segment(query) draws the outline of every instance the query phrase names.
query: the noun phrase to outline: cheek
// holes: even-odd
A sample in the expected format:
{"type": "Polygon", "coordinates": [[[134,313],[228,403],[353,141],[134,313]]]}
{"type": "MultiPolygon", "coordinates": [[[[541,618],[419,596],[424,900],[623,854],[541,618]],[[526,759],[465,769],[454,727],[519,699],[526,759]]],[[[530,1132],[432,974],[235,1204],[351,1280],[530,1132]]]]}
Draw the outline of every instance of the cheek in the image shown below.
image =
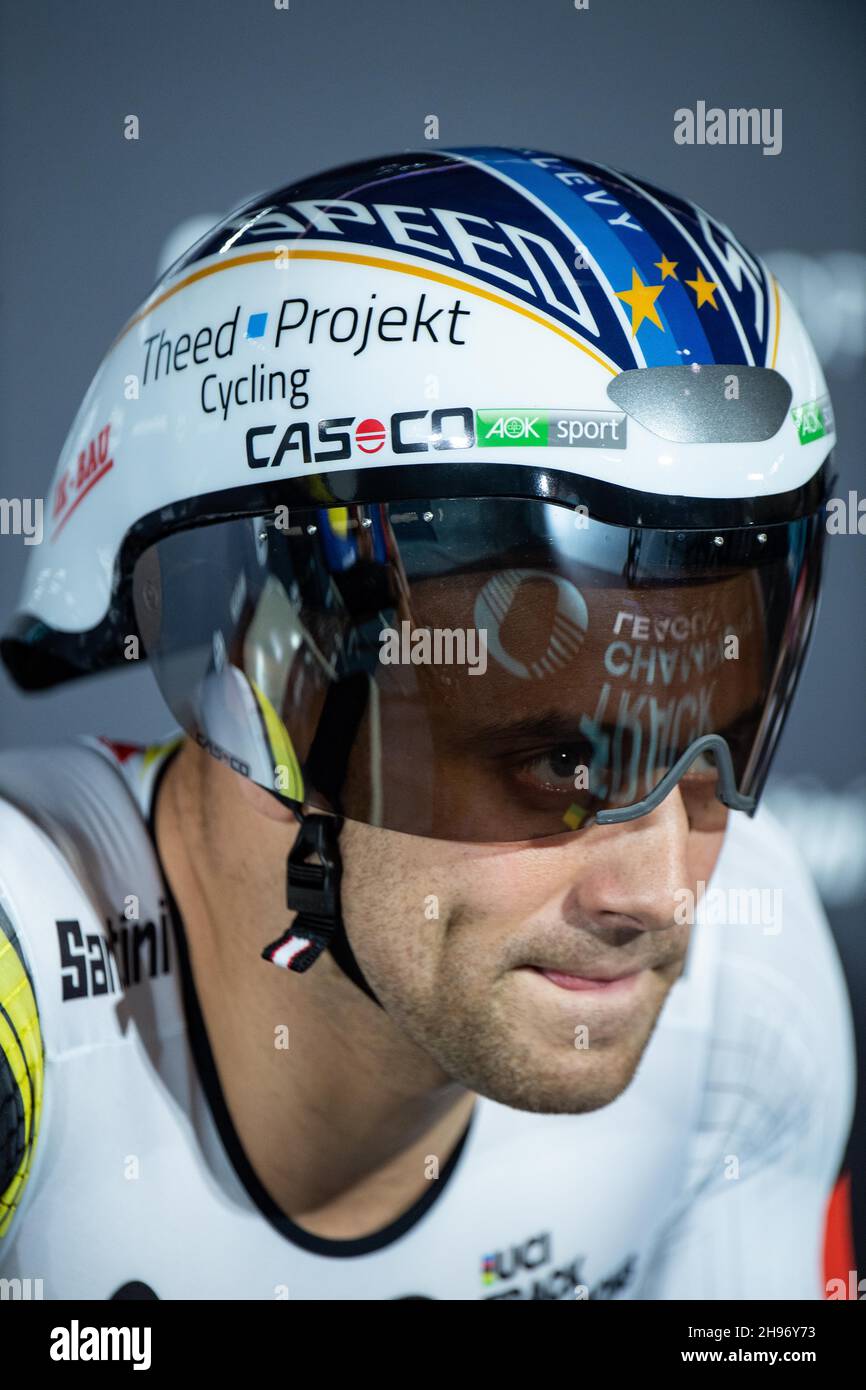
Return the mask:
{"type": "Polygon", "coordinates": [[[725,834],[723,830],[710,833],[691,832],[687,852],[690,882],[687,886],[692,889],[698,881],[709,882],[724,843],[725,834]]]}
{"type": "Polygon", "coordinates": [[[567,880],[561,867],[557,878],[557,863],[551,853],[521,845],[520,849],[501,845],[484,849],[477,846],[450,866],[450,879],[456,910],[478,922],[493,918],[499,921],[523,921],[535,913],[564,887],[567,880]]]}
{"type": "Polygon", "coordinates": [[[406,958],[437,951],[448,930],[466,921],[479,922],[514,913],[518,901],[532,900],[526,889],[526,871],[521,872],[516,856],[465,845],[397,833],[346,821],[340,838],[343,861],[342,891],[344,914],[354,944],[379,955],[381,941],[393,943],[399,933],[406,958]]]}
{"type": "Polygon", "coordinates": [[[561,867],[557,878],[557,867],[550,854],[515,846],[447,845],[443,842],[425,841],[430,853],[413,867],[416,884],[425,885],[424,891],[436,895],[439,908],[439,923],[452,932],[452,944],[456,946],[480,933],[489,941],[536,916],[568,884],[561,867]]]}
{"type": "Polygon", "coordinates": [[[692,831],[688,838],[687,858],[688,872],[688,881],[683,886],[693,893],[699,883],[709,884],[724,843],[724,829],[704,834],[699,831],[692,831]]]}

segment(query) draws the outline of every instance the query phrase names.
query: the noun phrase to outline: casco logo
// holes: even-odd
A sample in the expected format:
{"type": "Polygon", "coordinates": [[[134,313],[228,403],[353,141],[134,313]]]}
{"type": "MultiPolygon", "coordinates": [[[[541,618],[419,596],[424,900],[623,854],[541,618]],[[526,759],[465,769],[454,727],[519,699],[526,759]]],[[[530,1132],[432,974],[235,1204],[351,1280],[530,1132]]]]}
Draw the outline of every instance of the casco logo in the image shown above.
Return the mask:
{"type": "Polygon", "coordinates": [[[476,446],[607,449],[619,452],[627,445],[627,419],[623,413],[599,411],[478,409],[465,406],[397,412],[388,417],[388,426],[377,418],[335,417],[318,421],[315,426],[305,420],[292,421],[274,443],[277,425],[252,427],[246,431],[246,459],[249,469],[276,467],[299,458],[304,463],[330,464],[353,457],[353,439],[356,451],[367,455],[380,451],[389,437],[391,451],[394,455],[468,449],[476,446]],[[327,447],[315,450],[313,442],[327,447]]]}
{"type": "MultiPolygon", "coordinates": [[[[373,453],[382,448],[389,433],[391,452],[400,455],[421,452],[472,448],[475,443],[474,411],[469,406],[392,413],[387,427],[377,418],[365,418],[354,428],[354,438],[357,448],[364,453],[373,453]]],[[[311,446],[311,424],[305,420],[294,421],[286,428],[269,454],[264,456],[259,452],[260,442],[277,433],[276,425],[253,427],[246,431],[246,460],[250,468],[278,467],[285,461],[291,462],[298,454],[304,463],[332,463],[352,458],[352,430],[356,416],[327,418],[316,423],[316,439],[328,448],[315,450],[311,446]]]]}

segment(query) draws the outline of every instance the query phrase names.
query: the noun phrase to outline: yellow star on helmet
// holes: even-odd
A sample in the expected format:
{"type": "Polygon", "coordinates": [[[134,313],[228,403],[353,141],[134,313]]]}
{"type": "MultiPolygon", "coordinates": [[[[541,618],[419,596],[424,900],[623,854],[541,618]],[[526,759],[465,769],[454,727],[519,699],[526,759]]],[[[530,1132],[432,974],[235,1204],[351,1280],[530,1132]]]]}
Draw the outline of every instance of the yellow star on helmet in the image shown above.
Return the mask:
{"type": "Polygon", "coordinates": [[[700,307],[705,303],[709,303],[714,309],[719,310],[714,298],[714,293],[718,283],[706,280],[700,267],[696,267],[696,280],[684,282],[695,290],[697,298],[696,307],[700,307]]]}
{"type": "Polygon", "coordinates": [[[655,300],[665,286],[644,285],[636,270],[633,266],[631,290],[616,292],[616,296],[631,306],[632,314],[631,330],[635,336],[644,319],[648,319],[664,332],[664,328],[655,306],[655,300]]]}
{"type": "Polygon", "coordinates": [[[653,264],[661,271],[663,280],[669,277],[678,278],[675,273],[676,268],[679,263],[668,260],[663,252],[662,261],[653,264]]]}

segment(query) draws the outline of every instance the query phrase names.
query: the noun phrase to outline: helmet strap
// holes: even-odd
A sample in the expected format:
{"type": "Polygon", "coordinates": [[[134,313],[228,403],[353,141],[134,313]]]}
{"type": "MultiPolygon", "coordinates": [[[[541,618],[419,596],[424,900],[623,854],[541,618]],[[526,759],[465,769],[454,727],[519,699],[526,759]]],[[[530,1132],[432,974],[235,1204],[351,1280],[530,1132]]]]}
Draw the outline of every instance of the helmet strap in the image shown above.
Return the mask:
{"type": "Polygon", "coordinates": [[[306,815],[295,809],[301,825],[287,860],[287,907],[298,915],[282,936],[264,948],[261,956],[276,965],[302,973],[310,968],[326,949],[330,949],[334,959],[345,975],[381,1008],[379,1002],[364,976],[349,943],[342,915],[340,896],[342,864],[338,840],[343,821],[343,817],[312,814],[306,815]],[[313,864],[306,862],[310,854],[317,854],[319,862],[313,864]]]}

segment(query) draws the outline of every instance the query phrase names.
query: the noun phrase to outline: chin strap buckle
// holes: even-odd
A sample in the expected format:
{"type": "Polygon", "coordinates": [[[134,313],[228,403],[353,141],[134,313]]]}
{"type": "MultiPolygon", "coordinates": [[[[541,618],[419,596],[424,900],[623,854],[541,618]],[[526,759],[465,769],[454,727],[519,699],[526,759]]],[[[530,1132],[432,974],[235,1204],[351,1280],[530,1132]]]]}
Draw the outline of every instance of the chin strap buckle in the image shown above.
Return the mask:
{"type": "Polygon", "coordinates": [[[312,814],[304,817],[287,861],[287,907],[298,915],[281,937],[264,948],[262,958],[278,966],[300,972],[307,971],[332,943],[341,921],[340,884],[342,868],[338,839],[343,822],[342,817],[312,814]],[[306,863],[308,855],[318,854],[319,863],[306,863]]]}

